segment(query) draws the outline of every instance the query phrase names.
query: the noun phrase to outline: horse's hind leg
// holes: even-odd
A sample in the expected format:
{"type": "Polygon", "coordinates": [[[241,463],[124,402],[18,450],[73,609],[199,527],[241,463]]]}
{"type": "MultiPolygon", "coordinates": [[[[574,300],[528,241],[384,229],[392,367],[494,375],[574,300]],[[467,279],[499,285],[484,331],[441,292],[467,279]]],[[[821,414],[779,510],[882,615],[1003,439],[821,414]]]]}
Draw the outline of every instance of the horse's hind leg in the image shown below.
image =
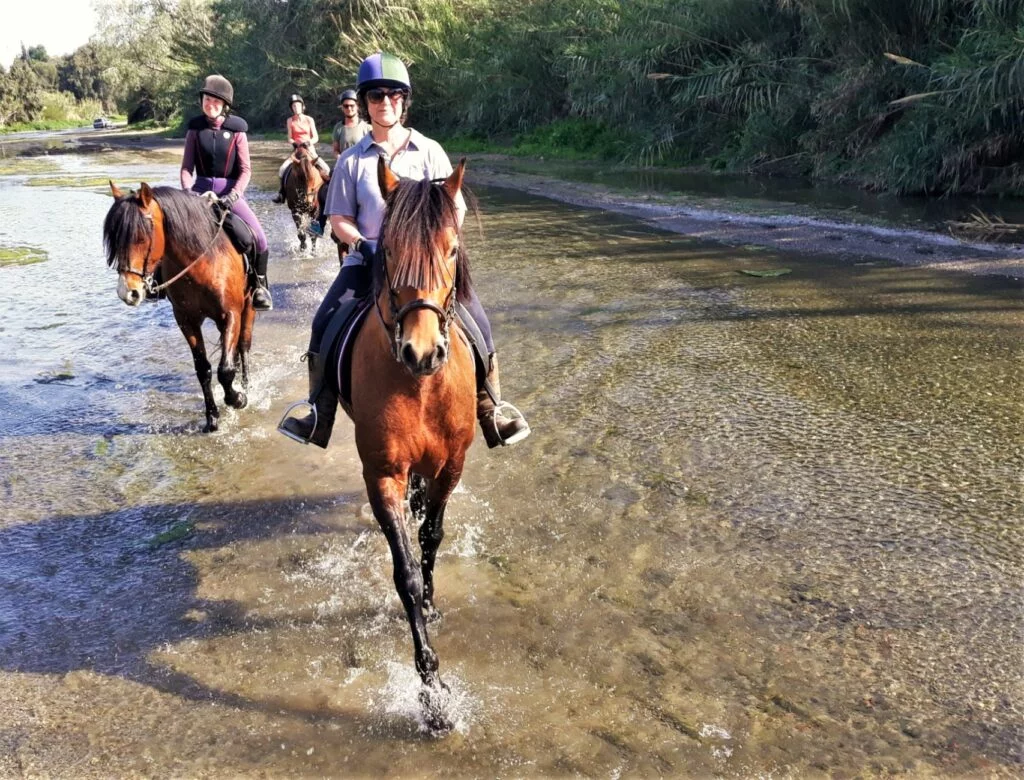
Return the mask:
{"type": "Polygon", "coordinates": [[[212,391],[212,367],[206,355],[205,345],[200,325],[196,324],[174,309],[175,318],[192,352],[195,370],[200,383],[204,399],[206,419],[206,425],[202,431],[209,433],[217,430],[217,419],[219,415],[219,411],[215,403],[212,391]]]}
{"type": "Polygon", "coordinates": [[[244,408],[247,404],[247,398],[245,392],[235,390],[234,383],[237,370],[238,355],[241,327],[241,318],[236,312],[229,312],[226,316],[221,331],[223,345],[221,359],[218,369],[218,379],[224,390],[226,404],[237,409],[244,408]]]}
{"type": "Polygon", "coordinates": [[[255,311],[248,299],[242,313],[242,322],[239,337],[238,350],[242,376],[242,387],[248,390],[249,380],[249,356],[251,348],[255,311]]]}

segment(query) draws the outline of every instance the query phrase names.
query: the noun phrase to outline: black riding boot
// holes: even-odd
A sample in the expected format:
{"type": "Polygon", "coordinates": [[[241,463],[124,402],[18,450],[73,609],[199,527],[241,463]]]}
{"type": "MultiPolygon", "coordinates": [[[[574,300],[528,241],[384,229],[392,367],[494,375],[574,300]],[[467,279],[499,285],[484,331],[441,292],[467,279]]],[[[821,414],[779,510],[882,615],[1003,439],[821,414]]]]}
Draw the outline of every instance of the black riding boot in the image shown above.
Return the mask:
{"type": "Polygon", "coordinates": [[[486,381],[493,393],[493,397],[485,387],[477,391],[477,414],[486,443],[489,448],[514,444],[528,437],[531,430],[525,418],[519,410],[509,403],[501,401],[499,375],[496,354],[492,353],[489,357],[489,370],[486,381]]]}
{"type": "Polygon", "coordinates": [[[290,438],[305,443],[310,443],[326,449],[332,433],[339,398],[323,381],[323,366],[317,353],[309,352],[306,355],[309,377],[309,403],[313,405],[313,410],[303,418],[286,417],[278,427],[279,431],[290,438]]]}
{"type": "Polygon", "coordinates": [[[273,309],[273,303],[267,279],[267,264],[269,256],[269,250],[256,253],[250,272],[249,281],[253,291],[252,296],[253,306],[256,311],[268,311],[273,309]]]}

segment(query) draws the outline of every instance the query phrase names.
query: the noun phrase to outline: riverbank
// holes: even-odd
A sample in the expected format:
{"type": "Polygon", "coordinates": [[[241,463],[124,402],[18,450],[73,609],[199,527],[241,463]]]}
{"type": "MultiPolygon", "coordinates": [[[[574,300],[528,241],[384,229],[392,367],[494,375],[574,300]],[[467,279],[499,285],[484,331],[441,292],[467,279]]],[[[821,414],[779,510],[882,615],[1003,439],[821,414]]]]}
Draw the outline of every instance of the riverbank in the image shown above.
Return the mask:
{"type": "MultiPolygon", "coordinates": [[[[491,186],[516,190],[569,204],[636,217],[653,226],[704,241],[739,247],[757,247],[800,254],[837,257],[859,264],[882,262],[941,270],[1024,279],[1024,246],[965,241],[939,232],[878,223],[848,210],[849,219],[810,213],[787,213],[787,204],[772,204],[762,200],[756,205],[677,193],[657,193],[599,183],[567,180],[547,169],[543,174],[531,171],[538,161],[490,153],[468,155],[467,182],[471,186],[491,186]]],[[[67,153],[96,153],[129,149],[174,152],[181,148],[181,139],[166,137],[160,128],[140,132],[106,131],[22,139],[16,144],[0,144],[4,156],[67,153]]],[[[279,140],[266,139],[254,134],[249,143],[254,155],[273,156],[282,144],[279,140]]],[[[321,152],[331,155],[324,145],[321,152]]]]}
{"type": "Polygon", "coordinates": [[[740,247],[760,247],[803,254],[837,256],[856,263],[885,261],[901,265],[1024,279],[1024,246],[970,242],[937,232],[862,222],[854,215],[849,221],[825,217],[781,213],[779,208],[764,204],[752,208],[735,203],[719,206],[701,205],[698,198],[615,189],[603,184],[569,181],[515,169],[517,160],[500,155],[473,156],[466,180],[471,184],[510,188],[581,207],[595,208],[636,217],[653,226],[702,240],[740,247]]]}

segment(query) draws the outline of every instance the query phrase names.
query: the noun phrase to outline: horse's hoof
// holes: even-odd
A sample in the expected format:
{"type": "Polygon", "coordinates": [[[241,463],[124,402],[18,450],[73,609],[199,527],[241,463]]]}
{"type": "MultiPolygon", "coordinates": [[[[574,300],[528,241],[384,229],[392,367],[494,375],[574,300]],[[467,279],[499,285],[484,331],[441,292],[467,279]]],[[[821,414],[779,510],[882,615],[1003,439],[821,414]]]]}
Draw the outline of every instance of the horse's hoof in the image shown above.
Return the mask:
{"type": "Polygon", "coordinates": [[[215,419],[209,419],[203,430],[204,433],[210,433],[218,431],[218,425],[215,419]]]}
{"type": "Polygon", "coordinates": [[[243,392],[237,392],[234,397],[229,403],[232,408],[239,409],[245,408],[247,404],[247,395],[243,392]]]}
{"type": "Polygon", "coordinates": [[[448,688],[438,680],[439,687],[424,686],[419,692],[419,700],[423,710],[424,721],[428,729],[433,736],[444,736],[450,733],[455,727],[454,721],[446,711],[450,698],[448,688]]]}

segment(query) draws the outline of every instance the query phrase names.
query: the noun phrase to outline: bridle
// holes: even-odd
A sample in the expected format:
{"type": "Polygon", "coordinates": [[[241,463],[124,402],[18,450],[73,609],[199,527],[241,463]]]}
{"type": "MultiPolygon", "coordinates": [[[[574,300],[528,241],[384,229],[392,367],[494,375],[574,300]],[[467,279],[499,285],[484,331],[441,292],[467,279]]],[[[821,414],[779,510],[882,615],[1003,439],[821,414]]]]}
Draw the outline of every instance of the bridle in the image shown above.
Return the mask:
{"type": "Polygon", "coordinates": [[[379,296],[375,299],[375,306],[381,323],[390,336],[393,356],[397,362],[403,362],[400,352],[403,338],[402,322],[409,313],[421,309],[430,310],[438,316],[444,351],[448,352],[450,345],[450,326],[455,316],[457,270],[443,308],[425,298],[419,298],[399,307],[397,301],[397,292],[391,282],[387,262],[387,252],[383,244],[383,236],[381,236],[378,252],[388,290],[389,312],[391,316],[390,325],[385,319],[381,310],[379,296]]]}
{"type": "MultiPolygon", "coordinates": [[[[149,223],[149,239],[147,249],[143,261],[141,272],[131,267],[131,257],[125,257],[122,263],[118,264],[118,274],[131,274],[139,277],[147,293],[152,294],[158,291],[153,274],[149,269],[149,265],[152,258],[155,231],[154,216],[148,211],[144,211],[143,216],[149,223]]],[[[163,258],[163,251],[155,261],[154,266],[158,264],[163,258]]]]}

